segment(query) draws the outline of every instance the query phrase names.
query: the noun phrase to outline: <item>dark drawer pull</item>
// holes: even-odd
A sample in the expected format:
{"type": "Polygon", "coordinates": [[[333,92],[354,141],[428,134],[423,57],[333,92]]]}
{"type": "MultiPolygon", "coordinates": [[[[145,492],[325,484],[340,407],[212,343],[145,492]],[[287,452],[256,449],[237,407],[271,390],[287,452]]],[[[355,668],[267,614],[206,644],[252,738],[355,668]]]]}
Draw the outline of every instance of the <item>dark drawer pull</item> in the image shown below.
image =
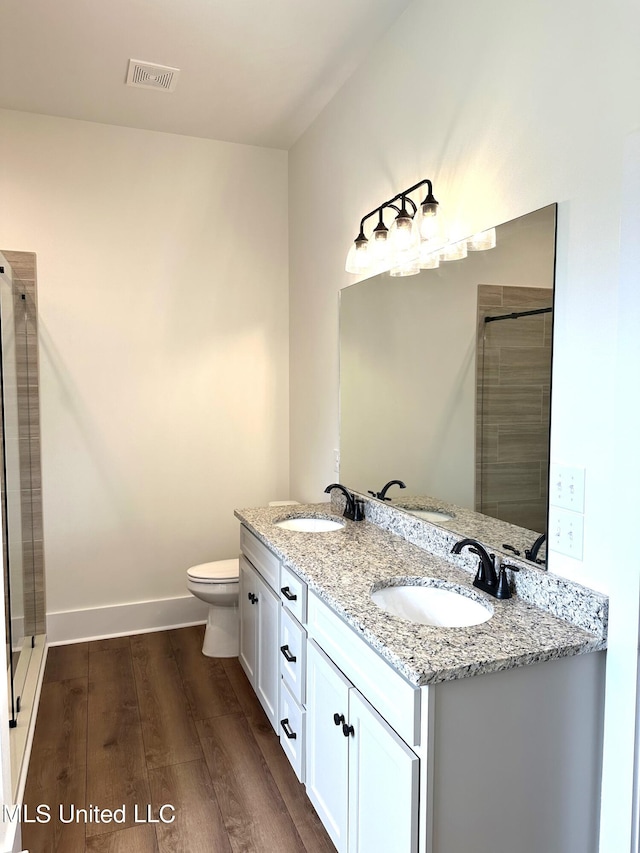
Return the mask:
{"type": "Polygon", "coordinates": [[[249,592],[247,596],[248,600],[253,604],[256,604],[258,601],[258,597],[254,594],[250,592],[249,592]]]}
{"type": "Polygon", "coordinates": [[[289,585],[285,587],[281,588],[281,592],[285,597],[288,601],[293,601],[297,600],[297,595],[292,593],[291,593],[289,585]]]}
{"type": "Polygon", "coordinates": [[[281,726],[283,729],[287,738],[292,739],[297,739],[297,734],[291,729],[288,718],[286,718],[280,721],[281,726]]]}
{"type": "Polygon", "coordinates": [[[342,727],[343,734],[345,737],[349,737],[349,735],[354,735],[354,729],[353,725],[349,725],[345,722],[343,722],[342,727]]]}
{"type": "Polygon", "coordinates": [[[290,650],[288,645],[284,645],[280,647],[280,650],[284,657],[285,657],[286,661],[291,663],[296,662],[297,659],[295,655],[291,654],[290,650]]]}
{"type": "Polygon", "coordinates": [[[334,713],[333,718],[335,725],[338,726],[345,723],[345,718],[343,714],[338,714],[339,713],[334,713]]]}

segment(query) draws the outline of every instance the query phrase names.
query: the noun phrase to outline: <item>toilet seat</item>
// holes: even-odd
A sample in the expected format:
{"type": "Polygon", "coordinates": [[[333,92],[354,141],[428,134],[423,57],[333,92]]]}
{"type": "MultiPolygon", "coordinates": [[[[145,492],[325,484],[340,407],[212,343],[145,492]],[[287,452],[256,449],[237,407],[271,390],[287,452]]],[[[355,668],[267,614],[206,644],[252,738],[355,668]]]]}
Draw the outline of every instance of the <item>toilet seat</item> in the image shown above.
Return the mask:
{"type": "Polygon", "coordinates": [[[202,583],[214,584],[231,583],[238,581],[239,577],[239,559],[229,559],[227,560],[217,561],[200,564],[189,568],[187,572],[188,577],[193,580],[202,583]]]}

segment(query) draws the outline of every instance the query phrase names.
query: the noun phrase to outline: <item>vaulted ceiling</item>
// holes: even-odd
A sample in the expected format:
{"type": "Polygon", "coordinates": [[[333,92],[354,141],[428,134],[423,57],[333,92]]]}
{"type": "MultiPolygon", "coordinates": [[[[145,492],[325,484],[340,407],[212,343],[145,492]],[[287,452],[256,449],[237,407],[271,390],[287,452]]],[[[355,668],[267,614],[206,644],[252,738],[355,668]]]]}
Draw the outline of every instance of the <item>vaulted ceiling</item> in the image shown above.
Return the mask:
{"type": "Polygon", "coordinates": [[[0,107],[10,109],[277,148],[288,148],[300,136],[411,0],[158,0],[2,0],[0,7],[0,107]],[[181,69],[174,92],[128,87],[124,85],[130,58],[181,69]]]}

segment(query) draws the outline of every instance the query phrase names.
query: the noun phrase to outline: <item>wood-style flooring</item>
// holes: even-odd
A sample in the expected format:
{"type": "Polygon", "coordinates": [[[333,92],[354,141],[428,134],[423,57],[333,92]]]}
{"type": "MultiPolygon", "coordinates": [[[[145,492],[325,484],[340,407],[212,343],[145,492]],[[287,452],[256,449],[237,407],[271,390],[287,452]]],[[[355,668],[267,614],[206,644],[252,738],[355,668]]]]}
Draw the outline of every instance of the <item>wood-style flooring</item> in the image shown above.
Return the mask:
{"type": "Polygon", "coordinates": [[[200,626],[51,648],[48,654],[24,799],[30,819],[35,820],[38,805],[49,806],[50,822],[22,822],[23,846],[32,853],[336,853],[334,848],[288,762],[237,659],[210,659],[201,654],[204,626],[200,626]],[[78,809],[86,809],[89,818],[108,808],[124,823],[87,821],[78,809]],[[157,822],[162,805],[166,820],[175,815],[174,822],[157,822]]]}

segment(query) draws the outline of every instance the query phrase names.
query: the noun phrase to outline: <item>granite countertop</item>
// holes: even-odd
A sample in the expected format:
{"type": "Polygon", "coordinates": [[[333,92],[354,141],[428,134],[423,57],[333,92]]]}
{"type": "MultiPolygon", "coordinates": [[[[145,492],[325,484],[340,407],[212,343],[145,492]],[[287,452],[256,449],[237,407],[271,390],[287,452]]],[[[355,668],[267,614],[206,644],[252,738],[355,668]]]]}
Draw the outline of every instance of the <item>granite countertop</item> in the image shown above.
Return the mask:
{"type": "MultiPolygon", "coordinates": [[[[522,555],[532,546],[539,536],[541,532],[526,529],[479,512],[426,495],[418,495],[405,497],[401,494],[393,494],[388,506],[410,513],[427,510],[445,513],[452,517],[434,521],[438,526],[464,537],[472,537],[511,558],[518,552],[522,555]],[[505,548],[504,542],[513,547],[505,548]]],[[[546,554],[546,543],[540,548],[539,557],[542,565],[546,554]]]]}
{"type": "Polygon", "coordinates": [[[306,581],[309,587],[401,674],[411,683],[418,686],[503,670],[532,663],[599,650],[606,647],[606,597],[558,577],[559,587],[563,596],[571,595],[571,587],[575,585],[576,601],[587,602],[590,613],[602,611],[604,615],[600,626],[590,617],[594,630],[588,630],[527,601],[517,595],[505,601],[495,599],[472,586],[473,575],[467,566],[462,567],[420,548],[397,535],[368,522],[351,522],[332,511],[330,503],[281,507],[265,507],[236,510],[235,515],[244,524],[289,567],[306,581]],[[434,579],[437,586],[462,587],[466,595],[481,601],[494,611],[491,619],[477,626],[449,628],[420,625],[397,617],[379,608],[370,598],[373,588],[399,582],[419,585],[425,578],[434,579]],[[279,528],[273,522],[293,516],[331,518],[345,522],[340,530],[324,533],[302,533],[279,528]]]}

